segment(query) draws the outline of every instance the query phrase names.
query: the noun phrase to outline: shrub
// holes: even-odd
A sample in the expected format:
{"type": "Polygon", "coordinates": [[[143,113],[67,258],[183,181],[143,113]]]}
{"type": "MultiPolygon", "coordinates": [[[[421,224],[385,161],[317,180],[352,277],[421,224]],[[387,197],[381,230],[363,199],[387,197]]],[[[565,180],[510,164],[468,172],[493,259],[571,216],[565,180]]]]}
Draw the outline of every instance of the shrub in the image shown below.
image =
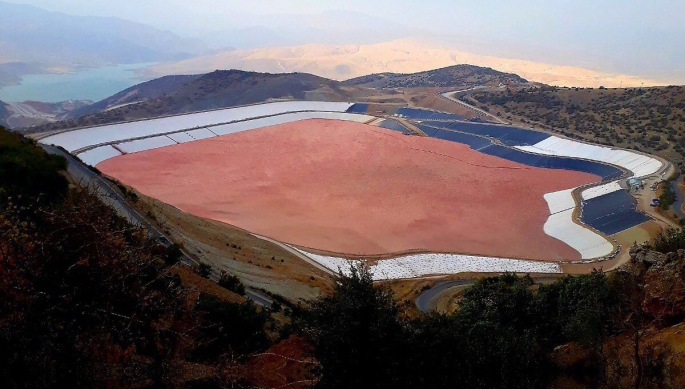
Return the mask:
{"type": "Polygon", "coordinates": [[[220,278],[219,283],[220,286],[235,293],[242,295],[245,295],[246,289],[242,283],[237,276],[227,273],[223,273],[220,278]]]}
{"type": "Polygon", "coordinates": [[[201,276],[201,277],[208,278],[210,277],[212,271],[212,267],[209,265],[205,263],[200,263],[197,269],[197,274],[201,276]]]}

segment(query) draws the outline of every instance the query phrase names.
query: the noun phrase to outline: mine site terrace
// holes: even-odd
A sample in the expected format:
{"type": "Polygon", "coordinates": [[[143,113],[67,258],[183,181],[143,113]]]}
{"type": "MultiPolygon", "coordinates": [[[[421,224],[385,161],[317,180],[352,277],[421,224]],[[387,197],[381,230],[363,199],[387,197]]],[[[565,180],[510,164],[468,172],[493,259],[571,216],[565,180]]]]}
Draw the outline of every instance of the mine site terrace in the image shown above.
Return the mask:
{"type": "Polygon", "coordinates": [[[472,120],[451,113],[404,107],[389,114],[375,115],[367,104],[305,101],[291,101],[260,104],[109,125],[61,131],[39,139],[42,144],[60,146],[97,170],[144,194],[190,214],[230,225],[276,242],[333,272],[346,268],[348,261],[368,261],[377,279],[399,279],[473,272],[561,273],[574,264],[610,261],[622,254],[623,246],[652,220],[639,209],[627,181],[660,177],[670,167],[662,159],[632,151],[586,143],[531,129],[472,120]]]}

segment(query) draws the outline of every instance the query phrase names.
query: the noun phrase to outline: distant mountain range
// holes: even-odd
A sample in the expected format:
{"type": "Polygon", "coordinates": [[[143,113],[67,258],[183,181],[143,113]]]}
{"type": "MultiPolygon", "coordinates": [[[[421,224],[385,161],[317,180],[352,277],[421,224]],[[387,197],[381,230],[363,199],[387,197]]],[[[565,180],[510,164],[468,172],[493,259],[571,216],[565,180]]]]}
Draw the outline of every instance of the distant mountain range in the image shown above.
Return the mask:
{"type": "Polygon", "coordinates": [[[146,76],[155,77],[172,74],[184,74],[231,68],[245,70],[276,73],[281,72],[305,72],[336,80],[344,80],[376,73],[412,73],[461,64],[467,64],[492,68],[501,71],[517,74],[529,80],[557,86],[597,87],[602,86],[609,87],[651,85],[661,85],[658,81],[619,74],[600,72],[579,67],[565,66],[527,60],[481,55],[456,49],[437,40],[412,38],[371,44],[338,45],[312,44],[297,46],[262,48],[246,50],[229,50],[172,63],[161,64],[146,69],[146,76]]]}
{"type": "Polygon", "coordinates": [[[47,11],[33,6],[0,2],[0,86],[16,83],[21,75],[26,74],[68,70],[72,70],[76,67],[88,67],[112,64],[138,63],[180,60],[208,52],[205,44],[199,40],[181,38],[170,32],[164,31],[142,24],[115,18],[76,16],[47,11]]]}
{"type": "Polygon", "coordinates": [[[439,88],[454,89],[477,85],[497,86],[501,84],[520,84],[528,81],[516,75],[499,72],[492,69],[468,65],[460,65],[416,74],[382,74],[341,82],[305,73],[293,73],[277,74],[250,72],[236,70],[216,71],[202,75],[166,76],[134,86],[96,103],[71,110],[63,116],[61,121],[23,130],[23,132],[34,132],[101,124],[242,105],[278,100],[365,101],[369,100],[407,104],[407,97],[398,92],[383,88],[439,88]]]}

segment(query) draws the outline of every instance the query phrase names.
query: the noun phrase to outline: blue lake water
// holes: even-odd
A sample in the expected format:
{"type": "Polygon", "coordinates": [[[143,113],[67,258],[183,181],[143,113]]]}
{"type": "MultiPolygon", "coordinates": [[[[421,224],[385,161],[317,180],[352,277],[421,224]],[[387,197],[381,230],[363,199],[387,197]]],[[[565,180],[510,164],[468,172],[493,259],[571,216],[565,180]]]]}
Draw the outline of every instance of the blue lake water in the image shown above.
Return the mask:
{"type": "Polygon", "coordinates": [[[129,65],[108,66],[70,73],[60,74],[45,74],[24,76],[20,85],[11,86],[0,89],[0,100],[7,102],[22,102],[28,100],[47,102],[56,102],[68,100],[88,100],[99,101],[120,91],[144,81],[133,71],[153,64],[135,64],[129,65]]]}

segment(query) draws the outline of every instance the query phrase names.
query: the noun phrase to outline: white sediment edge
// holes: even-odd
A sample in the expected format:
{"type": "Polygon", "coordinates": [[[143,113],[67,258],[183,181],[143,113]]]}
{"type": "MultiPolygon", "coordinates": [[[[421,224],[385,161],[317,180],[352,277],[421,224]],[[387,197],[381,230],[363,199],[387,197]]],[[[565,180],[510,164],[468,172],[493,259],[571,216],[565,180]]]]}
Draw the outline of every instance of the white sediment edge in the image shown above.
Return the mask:
{"type": "MultiPolygon", "coordinates": [[[[557,263],[501,258],[451,254],[444,254],[430,253],[428,254],[415,254],[377,261],[376,265],[370,266],[370,270],[373,275],[374,280],[389,280],[418,278],[439,275],[450,275],[469,272],[478,273],[502,273],[506,272],[521,273],[562,274],[562,269],[557,263]]],[[[360,262],[357,260],[353,260],[337,257],[315,254],[293,247],[295,249],[321,265],[337,273],[340,271],[349,276],[351,266],[360,262]]]]}

